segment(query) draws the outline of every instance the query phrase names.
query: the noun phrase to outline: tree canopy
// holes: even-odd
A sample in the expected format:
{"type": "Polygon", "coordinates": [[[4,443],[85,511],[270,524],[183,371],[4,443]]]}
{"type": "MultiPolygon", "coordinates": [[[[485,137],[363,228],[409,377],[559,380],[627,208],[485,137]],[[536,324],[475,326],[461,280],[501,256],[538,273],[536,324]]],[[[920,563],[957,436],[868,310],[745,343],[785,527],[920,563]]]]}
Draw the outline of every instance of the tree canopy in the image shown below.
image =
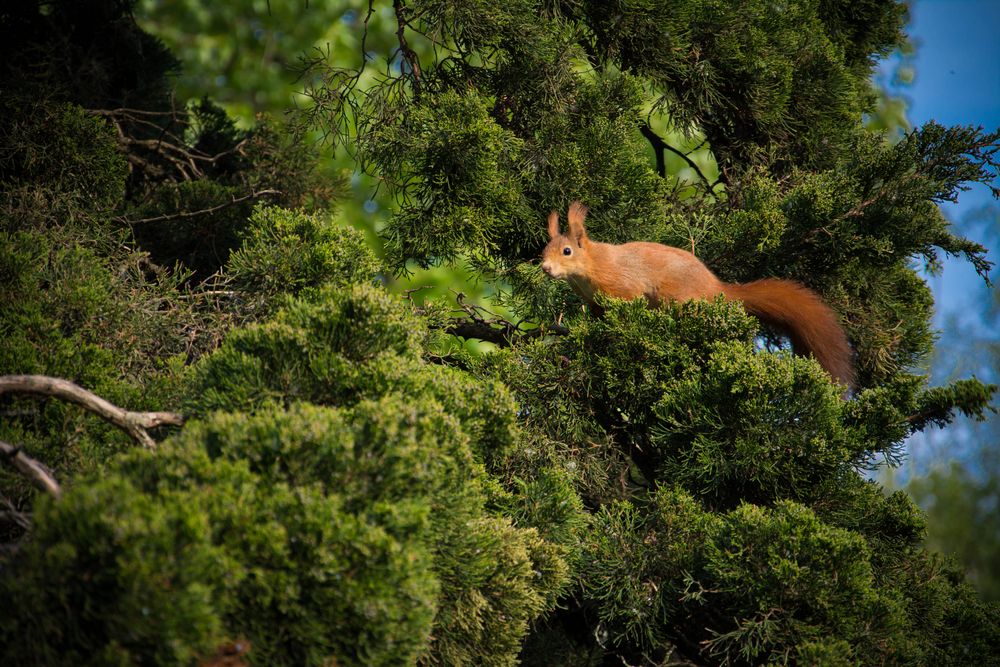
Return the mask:
{"type": "MultiPolygon", "coordinates": [[[[905,5],[887,0],[573,2],[417,0],[347,5],[336,19],[358,51],[350,62],[313,50],[302,61],[303,100],[290,118],[239,122],[200,89],[171,93],[171,77],[183,63],[135,22],[131,0],[17,1],[0,10],[0,301],[0,427],[3,554],[0,564],[4,664],[531,665],[971,664],[1000,655],[1000,606],[981,600],[957,566],[925,548],[925,517],[904,491],[887,492],[865,472],[896,461],[907,436],[987,411],[996,387],[967,377],[934,387],[917,369],[933,350],[932,296],[914,266],[961,254],[986,278],[991,265],[982,246],[952,229],[937,207],[974,181],[996,186],[999,132],[927,123],[893,142],[863,122],[879,105],[870,77],[874,60],[904,43],[905,5]],[[604,242],[655,241],[690,250],[728,282],[781,276],[808,285],[836,310],[855,349],[858,384],[848,397],[812,358],[793,356],[778,332],[766,330],[736,302],[698,300],[652,308],[643,301],[601,300],[600,316],[539,268],[546,214],[578,199],[589,205],[588,234],[604,242]],[[389,211],[374,251],[344,202],[350,178],[332,176],[312,141],[322,137],[378,186],[389,211]],[[498,296],[494,305],[386,289],[408,267],[465,264],[498,296]],[[69,379],[74,405],[38,376],[69,379]],[[492,341],[490,351],[471,353],[458,337],[492,341]],[[112,403],[103,413],[80,387],[112,403]]],[[[331,9],[303,6],[266,15],[291,22],[313,43],[331,9]]],[[[306,47],[274,36],[275,61],[286,62],[306,47]]],[[[216,25],[206,13],[202,37],[224,33],[237,14],[216,25]]]]}

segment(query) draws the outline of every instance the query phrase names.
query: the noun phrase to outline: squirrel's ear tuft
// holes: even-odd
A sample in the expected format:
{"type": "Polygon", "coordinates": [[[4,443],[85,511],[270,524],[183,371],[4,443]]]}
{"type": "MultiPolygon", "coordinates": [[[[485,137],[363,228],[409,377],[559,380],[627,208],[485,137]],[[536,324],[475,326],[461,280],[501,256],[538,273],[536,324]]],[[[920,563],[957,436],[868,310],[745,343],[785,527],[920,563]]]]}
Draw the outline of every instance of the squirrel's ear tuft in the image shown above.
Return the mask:
{"type": "Polygon", "coordinates": [[[588,208],[578,200],[571,202],[568,212],[568,219],[570,234],[571,238],[581,245],[586,238],[585,221],[588,212],[588,208]]]}
{"type": "Polygon", "coordinates": [[[559,216],[558,212],[553,210],[548,217],[548,233],[551,240],[560,234],[559,225],[559,216]]]}

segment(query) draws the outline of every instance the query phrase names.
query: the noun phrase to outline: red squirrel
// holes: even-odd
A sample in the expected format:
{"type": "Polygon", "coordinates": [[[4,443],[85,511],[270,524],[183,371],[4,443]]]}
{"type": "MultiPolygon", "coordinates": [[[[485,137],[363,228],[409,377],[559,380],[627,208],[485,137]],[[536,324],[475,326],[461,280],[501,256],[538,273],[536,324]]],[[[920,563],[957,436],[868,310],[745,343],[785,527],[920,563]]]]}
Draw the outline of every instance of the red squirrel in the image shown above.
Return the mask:
{"type": "Polygon", "coordinates": [[[795,354],[813,356],[835,380],[852,388],[854,379],[851,347],[834,311],[813,291],[794,281],[770,278],[739,284],[723,282],[692,253],[676,248],[650,242],[633,242],[617,245],[591,241],[586,235],[585,220],[588,210],[580,201],[573,201],[568,210],[568,234],[560,233],[558,212],[554,211],[548,217],[549,242],[543,252],[542,270],[551,277],[566,280],[577,294],[593,306],[595,293],[632,300],[643,295],[653,307],[670,300],[711,299],[721,294],[727,299],[741,301],[748,312],[768,324],[788,334],[795,354]]]}

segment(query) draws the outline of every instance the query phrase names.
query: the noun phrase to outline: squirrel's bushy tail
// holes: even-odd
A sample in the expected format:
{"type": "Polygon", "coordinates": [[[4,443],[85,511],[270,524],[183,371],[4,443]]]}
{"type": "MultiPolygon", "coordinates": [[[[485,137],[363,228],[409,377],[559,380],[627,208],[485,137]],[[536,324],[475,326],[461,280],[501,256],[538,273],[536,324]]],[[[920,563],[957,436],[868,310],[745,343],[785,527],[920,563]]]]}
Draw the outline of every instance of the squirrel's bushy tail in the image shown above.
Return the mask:
{"type": "Polygon", "coordinates": [[[835,313],[816,293],[797,282],[779,279],[764,279],[744,284],[725,284],[724,291],[727,297],[742,301],[746,310],[766,323],[789,335],[795,353],[802,355],[812,354],[820,364],[837,381],[853,389],[854,383],[854,367],[852,359],[852,349],[835,313]]]}

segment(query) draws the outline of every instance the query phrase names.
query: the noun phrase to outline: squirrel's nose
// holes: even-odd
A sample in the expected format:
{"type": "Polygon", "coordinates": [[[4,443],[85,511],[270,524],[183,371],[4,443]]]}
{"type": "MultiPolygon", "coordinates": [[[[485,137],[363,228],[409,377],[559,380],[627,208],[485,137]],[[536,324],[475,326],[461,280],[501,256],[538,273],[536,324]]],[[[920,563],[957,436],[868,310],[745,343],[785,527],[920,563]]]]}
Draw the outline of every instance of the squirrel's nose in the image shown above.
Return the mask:
{"type": "Polygon", "coordinates": [[[547,274],[551,276],[552,272],[552,267],[550,263],[546,261],[542,263],[541,267],[543,271],[547,274]]]}

